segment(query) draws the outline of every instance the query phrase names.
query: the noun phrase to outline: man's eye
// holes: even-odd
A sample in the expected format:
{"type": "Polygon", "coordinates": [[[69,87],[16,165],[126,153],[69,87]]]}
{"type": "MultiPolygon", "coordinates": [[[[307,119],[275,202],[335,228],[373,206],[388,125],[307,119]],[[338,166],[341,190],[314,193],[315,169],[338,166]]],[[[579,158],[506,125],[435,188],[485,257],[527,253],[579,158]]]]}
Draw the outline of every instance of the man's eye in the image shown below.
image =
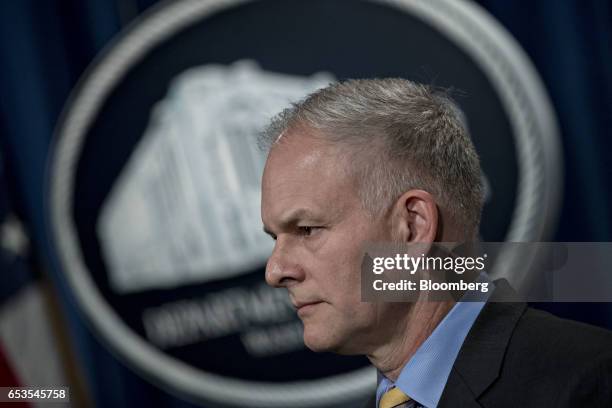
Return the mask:
{"type": "Polygon", "coordinates": [[[322,228],[321,227],[309,226],[299,226],[298,229],[299,234],[305,236],[310,236],[314,233],[315,233],[322,228]]]}

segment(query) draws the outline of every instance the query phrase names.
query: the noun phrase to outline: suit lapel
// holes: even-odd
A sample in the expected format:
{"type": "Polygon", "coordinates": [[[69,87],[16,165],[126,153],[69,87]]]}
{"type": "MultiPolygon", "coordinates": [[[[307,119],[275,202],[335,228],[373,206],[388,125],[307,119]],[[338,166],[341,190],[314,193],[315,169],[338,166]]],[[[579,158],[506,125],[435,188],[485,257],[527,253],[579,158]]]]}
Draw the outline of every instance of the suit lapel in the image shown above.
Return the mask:
{"type": "Polygon", "coordinates": [[[469,388],[464,381],[460,374],[453,368],[450,375],[438,405],[438,408],[454,408],[458,407],[465,408],[482,408],[469,388]]]}
{"type": "Polygon", "coordinates": [[[467,336],[456,360],[442,395],[439,406],[444,407],[460,406],[465,407],[480,407],[476,400],[498,377],[508,344],[515,327],[526,308],[526,304],[522,302],[511,303],[494,301],[500,298],[507,299],[515,293],[506,280],[495,281],[496,288],[492,295],[490,300],[485,306],[467,336]]]}

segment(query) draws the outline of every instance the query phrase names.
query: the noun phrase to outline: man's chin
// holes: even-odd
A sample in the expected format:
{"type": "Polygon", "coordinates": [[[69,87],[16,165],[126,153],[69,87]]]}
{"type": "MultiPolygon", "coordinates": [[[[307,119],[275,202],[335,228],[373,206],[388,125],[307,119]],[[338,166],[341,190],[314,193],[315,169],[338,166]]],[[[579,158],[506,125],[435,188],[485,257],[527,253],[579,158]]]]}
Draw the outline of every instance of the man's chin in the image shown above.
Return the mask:
{"type": "Polygon", "coordinates": [[[309,333],[306,329],[304,332],[304,343],[308,349],[314,352],[330,352],[338,354],[356,354],[348,351],[346,345],[339,341],[329,332],[324,334],[320,333],[309,333]]]}
{"type": "Polygon", "coordinates": [[[304,334],[304,343],[308,349],[314,352],[335,352],[337,347],[334,343],[330,337],[330,333],[325,333],[315,332],[313,333],[305,327],[304,334]]]}

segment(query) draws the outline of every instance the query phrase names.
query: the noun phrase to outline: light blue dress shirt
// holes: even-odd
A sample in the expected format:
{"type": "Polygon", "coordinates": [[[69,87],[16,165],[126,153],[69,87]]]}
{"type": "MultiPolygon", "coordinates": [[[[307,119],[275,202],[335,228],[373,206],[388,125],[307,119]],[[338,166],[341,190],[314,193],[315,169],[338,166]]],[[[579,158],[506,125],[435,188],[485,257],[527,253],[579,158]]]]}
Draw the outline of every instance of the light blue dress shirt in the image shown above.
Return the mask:
{"type": "Polygon", "coordinates": [[[427,408],[433,408],[437,406],[459,351],[467,335],[494,288],[493,282],[483,273],[475,281],[489,283],[487,292],[474,291],[466,293],[454,306],[419,348],[402,370],[396,382],[394,383],[379,373],[379,381],[377,389],[377,407],[383,393],[394,386],[399,388],[419,404],[427,408]]]}

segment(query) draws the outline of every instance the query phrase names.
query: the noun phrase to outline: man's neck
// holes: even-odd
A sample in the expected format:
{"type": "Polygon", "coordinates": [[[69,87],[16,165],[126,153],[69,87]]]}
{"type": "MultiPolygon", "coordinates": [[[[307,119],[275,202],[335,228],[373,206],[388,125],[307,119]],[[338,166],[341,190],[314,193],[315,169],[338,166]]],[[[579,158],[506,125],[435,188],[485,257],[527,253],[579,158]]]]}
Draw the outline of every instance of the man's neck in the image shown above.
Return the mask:
{"type": "Polygon", "coordinates": [[[403,368],[425,340],[428,338],[437,326],[453,307],[456,302],[450,301],[444,302],[422,301],[414,304],[406,319],[400,324],[392,337],[381,346],[367,356],[371,363],[386,377],[395,382],[403,368]]]}

